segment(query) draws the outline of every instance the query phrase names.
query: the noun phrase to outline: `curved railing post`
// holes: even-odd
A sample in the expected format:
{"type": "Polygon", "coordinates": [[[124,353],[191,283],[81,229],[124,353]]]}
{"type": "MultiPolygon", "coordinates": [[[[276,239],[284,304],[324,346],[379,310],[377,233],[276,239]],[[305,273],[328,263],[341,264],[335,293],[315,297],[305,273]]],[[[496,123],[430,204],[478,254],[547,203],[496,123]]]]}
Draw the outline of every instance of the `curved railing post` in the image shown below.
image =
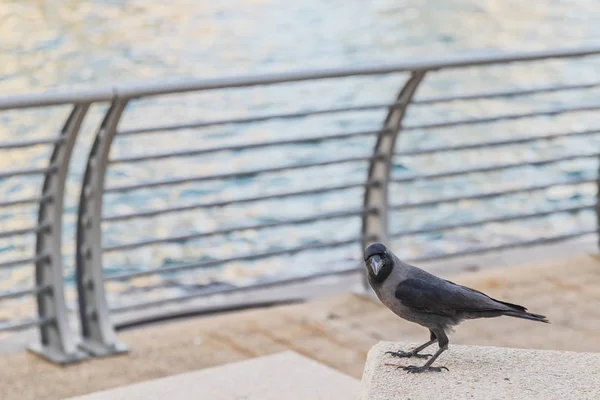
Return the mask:
{"type": "Polygon", "coordinates": [[[68,312],[65,301],[62,250],[62,221],[65,184],[72,151],[83,120],[89,108],[89,104],[76,104],[63,127],[60,136],[60,140],[55,144],[49,161],[50,171],[46,173],[42,189],[42,200],[39,205],[38,216],[38,226],[49,227],[38,232],[36,238],[36,285],[42,289],[37,294],[38,311],[40,319],[45,322],[40,326],[40,343],[32,344],[29,349],[39,355],[55,363],[65,364],[77,361],[88,357],[88,355],[78,350],[76,339],[69,325],[68,312]]]}
{"type": "MultiPolygon", "coordinates": [[[[377,182],[377,185],[366,185],[364,196],[364,209],[376,209],[375,213],[364,213],[362,221],[362,251],[366,248],[370,242],[376,241],[386,243],[388,242],[388,187],[393,161],[396,140],[401,130],[402,122],[409,104],[425,74],[425,71],[414,71],[397,96],[395,106],[391,107],[385,120],[383,128],[377,138],[369,168],[367,182],[377,182]]],[[[363,284],[368,288],[365,274],[363,274],[363,284]]]]}
{"type": "Polygon", "coordinates": [[[119,342],[110,319],[104,288],[104,283],[102,257],[102,206],[104,187],[104,181],[110,148],[115,135],[119,120],[127,104],[127,100],[115,98],[107,112],[96,135],[93,145],[88,158],[83,182],[81,188],[76,239],[77,246],[76,255],[76,270],[80,318],[83,341],[80,346],[92,355],[99,356],[127,352],[127,347],[119,342]]]}

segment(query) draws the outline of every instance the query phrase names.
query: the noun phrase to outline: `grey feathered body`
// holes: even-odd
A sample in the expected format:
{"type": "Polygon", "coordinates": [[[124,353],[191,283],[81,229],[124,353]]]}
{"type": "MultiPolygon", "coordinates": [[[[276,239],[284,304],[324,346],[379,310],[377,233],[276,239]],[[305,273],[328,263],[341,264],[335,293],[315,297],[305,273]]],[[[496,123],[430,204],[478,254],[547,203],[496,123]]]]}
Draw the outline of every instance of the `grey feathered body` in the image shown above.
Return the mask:
{"type": "Polygon", "coordinates": [[[377,281],[373,276],[369,275],[369,282],[381,302],[397,315],[404,319],[434,330],[451,331],[452,327],[467,319],[496,317],[504,315],[546,322],[545,316],[526,312],[525,308],[521,306],[496,300],[476,290],[447,281],[418,268],[403,262],[394,255],[394,266],[391,272],[383,281],[377,281]]]}
{"type": "MultiPolygon", "coordinates": [[[[409,306],[403,305],[395,295],[396,289],[401,282],[407,279],[407,275],[419,275],[426,272],[405,263],[402,269],[398,268],[399,264],[397,264],[391,274],[381,283],[377,283],[369,276],[370,284],[380,301],[394,313],[404,319],[424,326],[429,328],[433,325],[446,330],[446,326],[450,326],[452,321],[440,321],[438,316],[417,312],[409,306]]],[[[402,261],[396,259],[396,263],[401,263],[402,261]]]]}

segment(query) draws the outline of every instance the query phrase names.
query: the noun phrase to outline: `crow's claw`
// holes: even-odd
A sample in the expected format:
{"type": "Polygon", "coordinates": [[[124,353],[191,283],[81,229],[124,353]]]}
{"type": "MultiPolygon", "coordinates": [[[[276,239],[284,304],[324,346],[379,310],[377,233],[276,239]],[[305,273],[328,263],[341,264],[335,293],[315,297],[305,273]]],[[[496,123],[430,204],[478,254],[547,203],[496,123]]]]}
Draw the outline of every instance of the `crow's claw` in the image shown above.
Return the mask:
{"type": "Polygon", "coordinates": [[[417,358],[421,358],[428,359],[426,358],[433,356],[430,354],[420,354],[412,352],[396,351],[398,352],[396,352],[389,351],[384,354],[389,354],[393,356],[393,357],[402,358],[409,358],[413,357],[417,358]]]}
{"type": "Polygon", "coordinates": [[[428,368],[416,366],[407,366],[405,367],[399,367],[397,368],[401,368],[409,373],[415,373],[430,372],[428,371],[435,372],[440,372],[444,369],[447,371],[449,371],[447,367],[441,366],[443,367],[428,367],[428,368]]]}

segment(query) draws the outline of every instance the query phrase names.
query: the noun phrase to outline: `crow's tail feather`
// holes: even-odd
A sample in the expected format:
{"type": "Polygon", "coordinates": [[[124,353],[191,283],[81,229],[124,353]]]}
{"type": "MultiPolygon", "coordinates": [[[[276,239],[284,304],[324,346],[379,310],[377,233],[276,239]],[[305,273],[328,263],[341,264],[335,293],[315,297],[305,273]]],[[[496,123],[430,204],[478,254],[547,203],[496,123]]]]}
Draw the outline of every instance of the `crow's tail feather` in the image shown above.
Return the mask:
{"type": "Polygon", "coordinates": [[[531,320],[540,322],[549,323],[550,323],[546,316],[542,315],[519,310],[518,311],[514,311],[510,310],[512,311],[506,311],[502,314],[504,315],[519,318],[531,320]]]}
{"type": "Polygon", "coordinates": [[[550,323],[546,316],[538,314],[528,312],[526,308],[522,306],[512,303],[502,301],[495,299],[491,299],[506,306],[512,308],[512,310],[502,312],[502,315],[531,320],[546,323],[550,323]]]}

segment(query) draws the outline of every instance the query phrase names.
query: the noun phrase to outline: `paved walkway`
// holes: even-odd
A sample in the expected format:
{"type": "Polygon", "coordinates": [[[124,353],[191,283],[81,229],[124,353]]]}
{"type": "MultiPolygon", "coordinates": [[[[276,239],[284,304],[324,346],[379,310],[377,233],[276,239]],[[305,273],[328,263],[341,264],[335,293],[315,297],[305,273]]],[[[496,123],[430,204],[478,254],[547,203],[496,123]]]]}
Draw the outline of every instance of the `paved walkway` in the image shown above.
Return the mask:
{"type": "MultiPolygon", "coordinates": [[[[287,350],[291,350],[360,379],[368,349],[379,341],[424,342],[429,336],[425,329],[398,319],[375,300],[354,293],[314,300],[306,303],[187,320],[123,332],[120,338],[132,347],[130,355],[91,360],[64,369],[44,362],[29,353],[10,354],[0,359],[0,400],[59,399],[141,381],[180,373],[287,350]]],[[[548,315],[551,325],[510,318],[503,318],[465,322],[450,339],[451,343],[481,345],[600,352],[600,256],[583,255],[555,261],[485,271],[450,277],[453,281],[480,289],[497,298],[523,305],[535,312],[548,315]]]]}

